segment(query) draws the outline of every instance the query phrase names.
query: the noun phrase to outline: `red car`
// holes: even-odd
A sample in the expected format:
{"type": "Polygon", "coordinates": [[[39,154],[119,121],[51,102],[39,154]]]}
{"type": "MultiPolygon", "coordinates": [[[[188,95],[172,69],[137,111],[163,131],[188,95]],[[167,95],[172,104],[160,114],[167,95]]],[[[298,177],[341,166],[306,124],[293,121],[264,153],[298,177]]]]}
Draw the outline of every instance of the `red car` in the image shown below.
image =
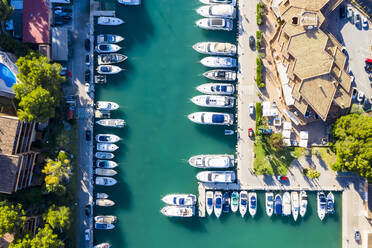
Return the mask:
{"type": "Polygon", "coordinates": [[[367,59],[369,58],[365,59],[365,63],[371,65],[372,65],[372,59],[367,59]]]}
{"type": "Polygon", "coordinates": [[[252,128],[249,128],[248,131],[248,136],[250,137],[254,137],[254,132],[252,128]]]}

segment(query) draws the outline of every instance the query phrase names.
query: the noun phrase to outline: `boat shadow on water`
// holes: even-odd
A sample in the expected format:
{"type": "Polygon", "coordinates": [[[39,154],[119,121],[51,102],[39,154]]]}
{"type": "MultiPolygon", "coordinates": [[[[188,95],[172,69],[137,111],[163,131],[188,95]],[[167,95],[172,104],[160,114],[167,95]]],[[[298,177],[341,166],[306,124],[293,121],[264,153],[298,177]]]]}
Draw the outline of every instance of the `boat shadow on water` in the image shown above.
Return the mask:
{"type": "Polygon", "coordinates": [[[170,222],[174,223],[174,224],[182,226],[187,229],[188,229],[193,232],[207,232],[206,227],[205,229],[205,224],[203,220],[197,216],[194,216],[190,218],[168,218],[170,222]]]}
{"type": "Polygon", "coordinates": [[[224,135],[224,132],[226,129],[230,129],[235,131],[235,125],[231,126],[218,126],[200,125],[195,125],[197,130],[204,135],[212,136],[213,137],[222,143],[230,144],[231,148],[235,148],[237,141],[237,139],[236,134],[232,135],[224,135]]]}

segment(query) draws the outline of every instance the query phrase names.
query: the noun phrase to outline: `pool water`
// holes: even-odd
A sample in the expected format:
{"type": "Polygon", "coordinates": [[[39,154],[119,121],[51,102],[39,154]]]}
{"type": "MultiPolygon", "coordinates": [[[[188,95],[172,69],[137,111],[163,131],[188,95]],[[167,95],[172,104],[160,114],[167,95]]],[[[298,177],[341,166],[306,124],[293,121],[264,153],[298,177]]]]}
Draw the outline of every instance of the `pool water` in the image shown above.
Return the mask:
{"type": "Polygon", "coordinates": [[[16,78],[15,76],[7,66],[1,63],[0,64],[0,80],[3,80],[5,84],[8,88],[11,88],[16,82],[16,78]]]}

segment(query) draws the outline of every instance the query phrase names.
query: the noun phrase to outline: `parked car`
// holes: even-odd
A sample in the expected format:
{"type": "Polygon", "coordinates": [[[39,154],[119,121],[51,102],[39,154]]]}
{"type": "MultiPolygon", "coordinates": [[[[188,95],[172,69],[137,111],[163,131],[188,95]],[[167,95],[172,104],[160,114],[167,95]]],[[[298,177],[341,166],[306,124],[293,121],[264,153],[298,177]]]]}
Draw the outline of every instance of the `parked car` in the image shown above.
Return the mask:
{"type": "Polygon", "coordinates": [[[369,28],[368,27],[368,20],[366,16],[364,16],[362,22],[362,27],[365,29],[369,28]]]}
{"type": "Polygon", "coordinates": [[[348,6],[347,9],[347,19],[348,17],[351,21],[352,23],[353,19],[353,10],[351,6],[348,6]]]}
{"type": "Polygon", "coordinates": [[[371,103],[368,98],[365,98],[363,105],[363,109],[366,111],[368,111],[371,107],[371,103]]]}
{"type": "Polygon", "coordinates": [[[87,54],[85,60],[86,65],[89,66],[91,63],[91,59],[89,54],[87,54]]]}
{"type": "Polygon", "coordinates": [[[90,229],[86,229],[85,232],[85,240],[88,241],[90,240],[90,229]]]}
{"type": "Polygon", "coordinates": [[[346,10],[345,6],[341,5],[341,8],[340,6],[339,11],[340,19],[344,19],[346,16],[346,10]]]}
{"type": "Polygon", "coordinates": [[[355,239],[355,241],[358,243],[360,243],[360,233],[358,229],[355,229],[355,235],[354,233],[355,239]]]}
{"type": "Polygon", "coordinates": [[[360,13],[357,12],[355,15],[355,25],[358,26],[361,24],[361,20],[360,13]]]}
{"type": "Polygon", "coordinates": [[[249,114],[252,115],[254,114],[254,105],[255,104],[251,103],[249,105],[249,114]]]}
{"type": "Polygon", "coordinates": [[[372,59],[367,58],[366,60],[365,58],[365,63],[372,66],[372,59]]]}
{"type": "Polygon", "coordinates": [[[84,43],[85,49],[88,51],[90,51],[91,44],[90,39],[86,39],[84,43]]]}
{"type": "Polygon", "coordinates": [[[86,140],[89,141],[91,140],[91,131],[90,130],[86,130],[85,134],[86,136],[86,140]]]}
{"type": "Polygon", "coordinates": [[[89,204],[85,206],[85,212],[86,216],[90,216],[91,212],[91,207],[89,204]]]}
{"type": "Polygon", "coordinates": [[[249,44],[251,49],[254,50],[255,46],[255,38],[251,35],[249,38],[249,44]]]}
{"type": "Polygon", "coordinates": [[[365,94],[364,93],[360,91],[358,94],[357,99],[358,102],[361,103],[362,103],[365,97],[365,94]]]}
{"type": "Polygon", "coordinates": [[[352,90],[352,99],[355,99],[357,97],[358,93],[358,92],[357,88],[353,87],[352,90]]]}
{"type": "Polygon", "coordinates": [[[254,136],[254,132],[252,128],[249,128],[248,131],[248,136],[251,138],[255,137],[254,136]]]}

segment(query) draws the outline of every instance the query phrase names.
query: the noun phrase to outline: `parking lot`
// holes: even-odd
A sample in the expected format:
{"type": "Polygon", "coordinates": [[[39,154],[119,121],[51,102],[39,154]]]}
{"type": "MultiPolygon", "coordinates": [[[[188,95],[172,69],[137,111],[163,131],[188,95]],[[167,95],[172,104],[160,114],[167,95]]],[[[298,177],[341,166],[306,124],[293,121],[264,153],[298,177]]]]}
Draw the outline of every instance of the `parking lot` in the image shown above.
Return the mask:
{"type": "Polygon", "coordinates": [[[368,21],[368,25],[364,29],[361,24],[359,25],[355,25],[355,14],[359,12],[362,20],[363,20],[364,15],[350,5],[342,5],[346,7],[350,6],[353,10],[353,18],[340,18],[340,13],[339,9],[341,5],[328,17],[328,31],[332,33],[346,49],[348,57],[348,65],[352,75],[356,78],[352,86],[355,87],[362,92],[371,100],[372,93],[371,82],[369,79],[368,74],[365,69],[365,58],[372,58],[372,32],[370,19],[368,21]]]}

